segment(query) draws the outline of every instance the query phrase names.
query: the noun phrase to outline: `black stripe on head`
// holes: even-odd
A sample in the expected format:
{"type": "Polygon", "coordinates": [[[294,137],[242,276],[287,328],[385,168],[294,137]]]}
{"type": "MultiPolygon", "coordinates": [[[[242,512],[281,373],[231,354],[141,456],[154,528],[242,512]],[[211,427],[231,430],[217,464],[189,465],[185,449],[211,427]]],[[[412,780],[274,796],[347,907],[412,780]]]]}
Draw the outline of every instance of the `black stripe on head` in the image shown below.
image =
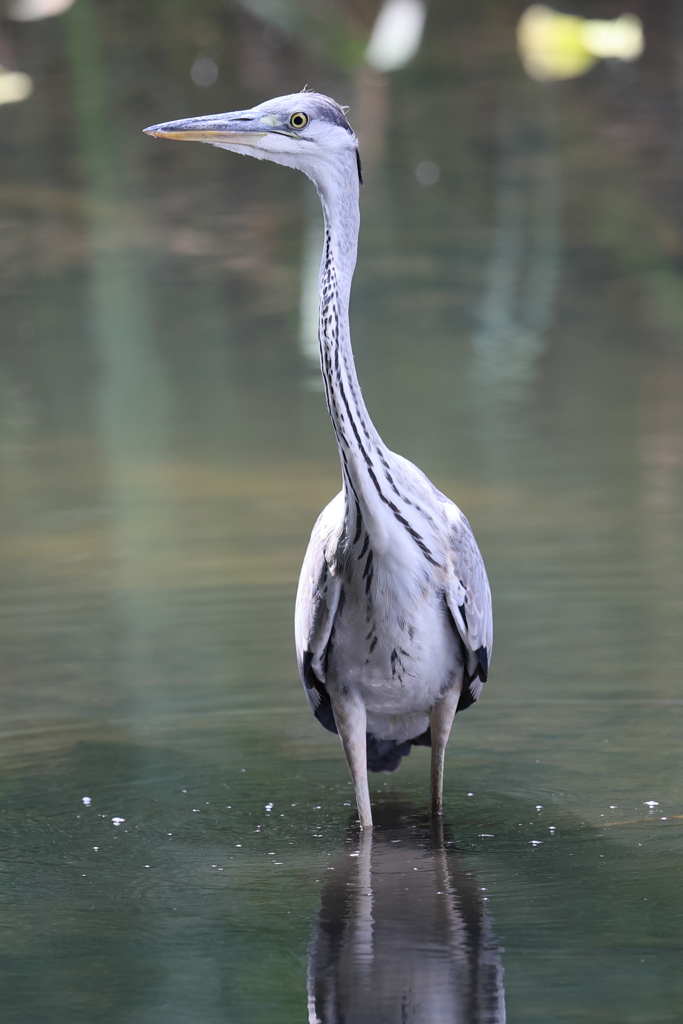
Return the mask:
{"type": "MultiPolygon", "coordinates": [[[[311,93],[305,93],[307,104],[307,109],[311,110],[311,115],[322,119],[343,128],[352,135],[354,134],[342,108],[331,98],[321,94],[311,93]]],[[[356,149],[356,159],[359,183],[363,185],[362,165],[358,149],[356,149]]]]}
{"type": "Polygon", "coordinates": [[[345,129],[351,134],[354,133],[341,107],[331,98],[321,94],[311,93],[305,93],[306,107],[304,108],[310,111],[311,115],[320,118],[345,129]]]}

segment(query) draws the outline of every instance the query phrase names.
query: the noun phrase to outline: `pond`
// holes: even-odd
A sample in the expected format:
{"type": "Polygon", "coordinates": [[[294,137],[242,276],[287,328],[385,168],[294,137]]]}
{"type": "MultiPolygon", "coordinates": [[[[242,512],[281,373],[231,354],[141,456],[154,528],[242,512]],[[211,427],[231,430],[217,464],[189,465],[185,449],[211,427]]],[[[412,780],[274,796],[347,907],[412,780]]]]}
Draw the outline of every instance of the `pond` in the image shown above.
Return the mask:
{"type": "MultiPolygon", "coordinates": [[[[581,77],[541,82],[526,74],[514,41],[523,2],[432,0],[416,57],[395,72],[372,69],[362,57],[380,3],[78,0],[60,16],[0,23],[0,64],[31,76],[33,95],[0,108],[0,477],[1,499],[0,996],[5,1024],[293,1024],[590,1021],[679,1024],[683,1002],[683,792],[681,788],[683,704],[683,125],[683,22],[674,1],[640,6],[646,48],[638,61],[600,60],[581,77]],[[297,674],[292,639],[293,603],[300,563],[315,516],[340,487],[339,464],[322,392],[312,331],[321,219],[311,184],[294,171],[215,150],[150,139],[140,129],[160,121],[246,107],[307,84],[348,104],[363,156],[362,233],[350,315],[358,368],[368,409],[388,446],[414,461],[465,510],[477,536],[492,580],[496,634],[491,673],[480,702],[457,718],[447,753],[444,824],[428,821],[429,751],[416,747],[396,774],[372,776],[375,836],[360,836],[342,749],[310,714],[297,674]]],[[[576,0],[573,14],[614,19],[619,5],[576,0]]]]}

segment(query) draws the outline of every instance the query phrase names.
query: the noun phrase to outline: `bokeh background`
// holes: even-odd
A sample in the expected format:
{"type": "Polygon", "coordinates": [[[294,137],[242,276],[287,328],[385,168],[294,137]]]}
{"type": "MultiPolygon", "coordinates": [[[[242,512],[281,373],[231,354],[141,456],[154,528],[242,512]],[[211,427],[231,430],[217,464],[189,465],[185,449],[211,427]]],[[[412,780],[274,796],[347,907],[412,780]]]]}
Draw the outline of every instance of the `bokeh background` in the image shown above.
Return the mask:
{"type": "MultiPolygon", "coordinates": [[[[339,487],[338,461],[318,379],[314,319],[320,219],[313,187],[296,172],[212,149],[150,139],[140,129],[160,121],[245,107],[307,85],[348,104],[364,162],[361,244],[350,319],[367,406],[388,446],[418,463],[467,513],[483,550],[494,593],[496,641],[491,675],[480,704],[458,717],[447,756],[446,817],[451,843],[476,877],[499,945],[509,1021],[680,1023],[683,1003],[683,794],[681,790],[683,551],[683,10],[677,0],[573,0],[550,11],[511,0],[433,0],[403,4],[403,28],[379,31],[387,6],[372,0],[6,0],[0,25],[0,703],[0,1003],[6,1024],[292,1022],[306,1018],[306,974],[327,859],[354,842],[352,794],[338,741],[312,720],[296,674],[290,626],[299,565],[314,518],[339,487]]],[[[418,815],[428,795],[428,753],[417,748],[395,776],[374,778],[374,801],[418,815]]]]}

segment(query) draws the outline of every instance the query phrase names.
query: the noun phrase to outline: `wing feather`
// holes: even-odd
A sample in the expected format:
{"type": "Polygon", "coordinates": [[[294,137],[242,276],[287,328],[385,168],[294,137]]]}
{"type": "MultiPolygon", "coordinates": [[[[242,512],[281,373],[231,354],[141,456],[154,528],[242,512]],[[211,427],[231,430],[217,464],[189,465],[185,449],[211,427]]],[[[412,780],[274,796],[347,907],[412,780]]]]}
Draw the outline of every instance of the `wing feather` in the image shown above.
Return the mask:
{"type": "Polygon", "coordinates": [[[469,677],[459,703],[458,710],[462,710],[478,699],[487,678],[493,643],[493,628],[491,594],[487,576],[482,557],[468,521],[457,505],[444,497],[444,507],[451,530],[450,551],[453,574],[446,592],[446,601],[457,631],[463,642],[467,656],[467,673],[469,677]]]}
{"type": "Polygon", "coordinates": [[[327,729],[337,731],[325,687],[325,655],[342,593],[341,582],[335,572],[335,555],[344,528],[345,508],[343,492],[340,492],[325,508],[314,525],[302,567],[298,586],[295,610],[295,638],[298,667],[309,703],[316,716],[327,729]]]}

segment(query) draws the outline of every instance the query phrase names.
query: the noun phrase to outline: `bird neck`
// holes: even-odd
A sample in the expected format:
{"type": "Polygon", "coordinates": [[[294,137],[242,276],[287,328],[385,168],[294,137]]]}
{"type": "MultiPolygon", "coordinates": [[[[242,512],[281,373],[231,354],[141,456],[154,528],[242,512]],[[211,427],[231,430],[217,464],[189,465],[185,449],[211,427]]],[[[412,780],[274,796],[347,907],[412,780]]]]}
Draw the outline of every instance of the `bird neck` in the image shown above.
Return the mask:
{"type": "Polygon", "coordinates": [[[355,153],[344,153],[335,166],[335,173],[321,182],[316,182],[324,214],[324,240],[320,274],[319,341],[321,369],[328,409],[335,433],[347,492],[367,470],[370,463],[384,447],[366,408],[359,385],[351,343],[349,324],[349,297],[356,260],[360,220],[358,172],[355,153]]]}

